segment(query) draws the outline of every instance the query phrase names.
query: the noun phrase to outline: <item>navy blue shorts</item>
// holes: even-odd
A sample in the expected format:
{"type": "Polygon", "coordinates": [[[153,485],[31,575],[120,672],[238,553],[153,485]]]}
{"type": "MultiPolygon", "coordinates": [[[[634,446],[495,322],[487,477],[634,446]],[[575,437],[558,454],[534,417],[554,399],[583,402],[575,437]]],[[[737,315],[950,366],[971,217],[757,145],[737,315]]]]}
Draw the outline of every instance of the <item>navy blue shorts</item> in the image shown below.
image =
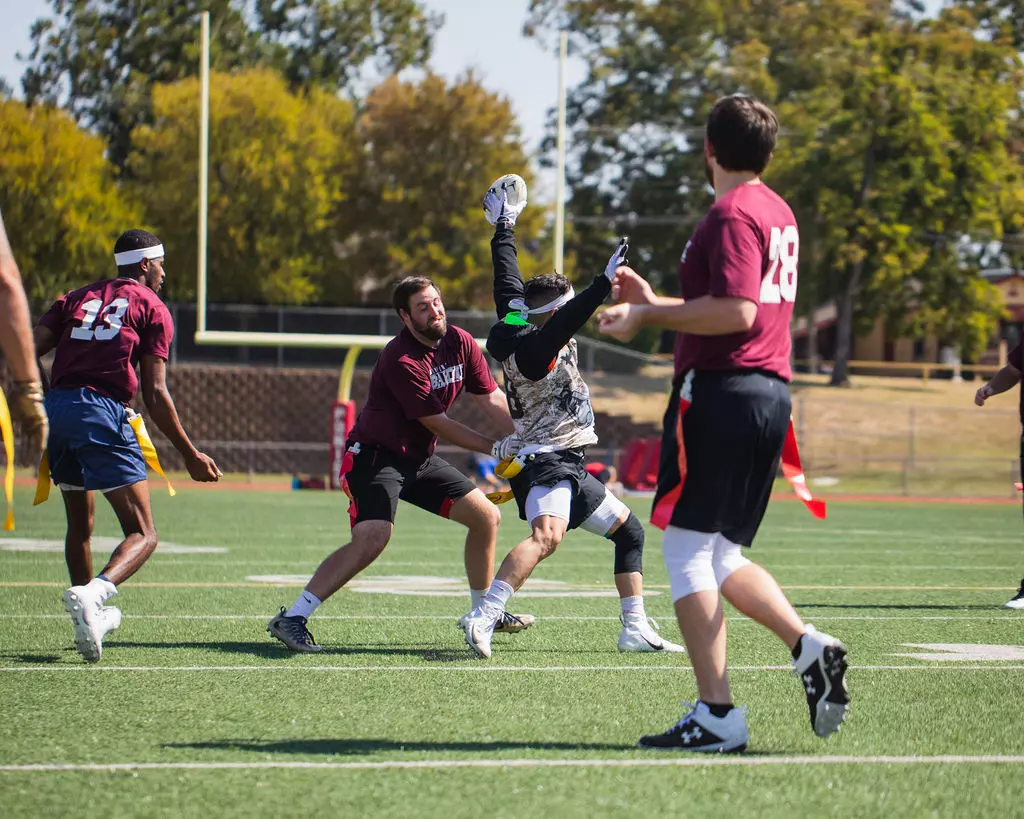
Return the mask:
{"type": "Polygon", "coordinates": [[[109,490],[147,480],[146,464],[134,432],[129,423],[128,409],[117,401],[87,388],[52,390],[44,398],[50,426],[47,448],[52,481],[63,489],[109,490]]]}

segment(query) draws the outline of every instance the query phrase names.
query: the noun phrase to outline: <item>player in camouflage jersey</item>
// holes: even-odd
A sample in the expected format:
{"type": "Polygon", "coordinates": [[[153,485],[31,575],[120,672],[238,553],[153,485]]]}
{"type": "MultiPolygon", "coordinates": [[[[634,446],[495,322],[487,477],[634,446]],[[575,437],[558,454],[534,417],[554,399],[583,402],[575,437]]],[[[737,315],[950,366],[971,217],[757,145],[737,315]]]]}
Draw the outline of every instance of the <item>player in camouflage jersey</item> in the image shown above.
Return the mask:
{"type": "Polygon", "coordinates": [[[615,582],[621,599],[623,628],[618,641],[619,651],[683,651],[682,647],[661,639],[645,614],[642,592],[643,527],[637,517],[586,470],[585,448],[598,442],[588,388],[579,371],[575,335],[609,294],[616,269],[624,261],[627,245],[623,239],[605,269],[586,290],[575,296],[568,278],[559,274],[540,275],[524,284],[518,264],[513,226],[526,201],[510,203],[507,189],[496,182],[483,201],[487,220],[496,227],[491,249],[495,275],[494,294],[499,322],[491,328],[486,349],[502,365],[510,411],[521,447],[520,457],[539,446],[544,448],[529,455],[520,474],[509,478],[521,518],[529,522],[532,532],[507,555],[482,602],[461,620],[467,642],[480,657],[490,657],[493,632],[511,595],[524,583],[539,562],[553,553],[568,529],[580,528],[613,541],[615,582]]]}

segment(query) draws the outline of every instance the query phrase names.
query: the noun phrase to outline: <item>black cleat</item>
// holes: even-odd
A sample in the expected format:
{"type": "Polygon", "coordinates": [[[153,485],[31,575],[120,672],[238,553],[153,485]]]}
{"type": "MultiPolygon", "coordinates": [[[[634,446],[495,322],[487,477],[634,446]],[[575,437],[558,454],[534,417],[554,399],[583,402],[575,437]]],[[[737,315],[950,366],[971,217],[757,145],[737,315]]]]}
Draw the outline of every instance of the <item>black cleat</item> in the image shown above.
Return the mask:
{"type": "Polygon", "coordinates": [[[300,616],[286,616],[286,609],[282,607],[280,611],[269,623],[266,630],[272,636],[280,641],[289,649],[296,652],[311,653],[317,653],[323,650],[321,646],[317,644],[313,636],[307,627],[307,619],[300,616]]]}
{"type": "Polygon", "coordinates": [[[689,703],[682,704],[690,709],[681,720],[664,733],[644,736],[637,742],[640,748],[650,749],[678,750],[711,753],[737,753],[745,750],[748,740],[748,734],[744,708],[734,708],[724,717],[715,717],[705,703],[698,701],[695,707],[689,703]]]}

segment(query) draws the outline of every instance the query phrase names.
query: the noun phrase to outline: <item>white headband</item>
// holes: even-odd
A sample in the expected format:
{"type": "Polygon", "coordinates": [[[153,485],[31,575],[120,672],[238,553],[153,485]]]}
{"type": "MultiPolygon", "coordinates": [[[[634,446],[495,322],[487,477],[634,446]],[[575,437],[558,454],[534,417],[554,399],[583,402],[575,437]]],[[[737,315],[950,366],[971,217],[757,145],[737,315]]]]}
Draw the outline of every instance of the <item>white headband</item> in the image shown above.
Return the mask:
{"type": "Polygon", "coordinates": [[[563,306],[575,296],[574,289],[570,286],[569,290],[554,300],[544,305],[531,309],[526,306],[524,299],[514,299],[509,302],[509,307],[523,316],[541,314],[557,309],[563,306]]]}
{"type": "Polygon", "coordinates": [[[159,245],[116,253],[114,255],[116,266],[122,266],[136,264],[145,259],[161,258],[165,255],[163,244],[159,245]]]}

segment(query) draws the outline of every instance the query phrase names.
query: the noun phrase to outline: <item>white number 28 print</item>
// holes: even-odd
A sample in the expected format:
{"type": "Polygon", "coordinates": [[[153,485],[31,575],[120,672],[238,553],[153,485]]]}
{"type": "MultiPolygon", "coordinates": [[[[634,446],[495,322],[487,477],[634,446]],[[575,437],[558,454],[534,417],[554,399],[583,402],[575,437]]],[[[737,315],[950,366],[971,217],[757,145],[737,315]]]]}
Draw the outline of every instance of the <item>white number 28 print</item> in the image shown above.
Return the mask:
{"type": "Polygon", "coordinates": [[[799,248],[799,235],[796,225],[788,225],[784,228],[771,227],[769,250],[769,268],[762,281],[760,300],[762,304],[775,304],[795,301],[797,289],[797,271],[799,248]]]}
{"type": "Polygon", "coordinates": [[[92,299],[84,302],[81,306],[85,313],[81,325],[71,330],[70,337],[79,340],[90,341],[94,339],[98,341],[107,341],[116,337],[122,329],[122,321],[130,303],[127,298],[118,298],[103,306],[101,299],[92,299]],[[101,326],[92,329],[98,318],[101,326]]]}

